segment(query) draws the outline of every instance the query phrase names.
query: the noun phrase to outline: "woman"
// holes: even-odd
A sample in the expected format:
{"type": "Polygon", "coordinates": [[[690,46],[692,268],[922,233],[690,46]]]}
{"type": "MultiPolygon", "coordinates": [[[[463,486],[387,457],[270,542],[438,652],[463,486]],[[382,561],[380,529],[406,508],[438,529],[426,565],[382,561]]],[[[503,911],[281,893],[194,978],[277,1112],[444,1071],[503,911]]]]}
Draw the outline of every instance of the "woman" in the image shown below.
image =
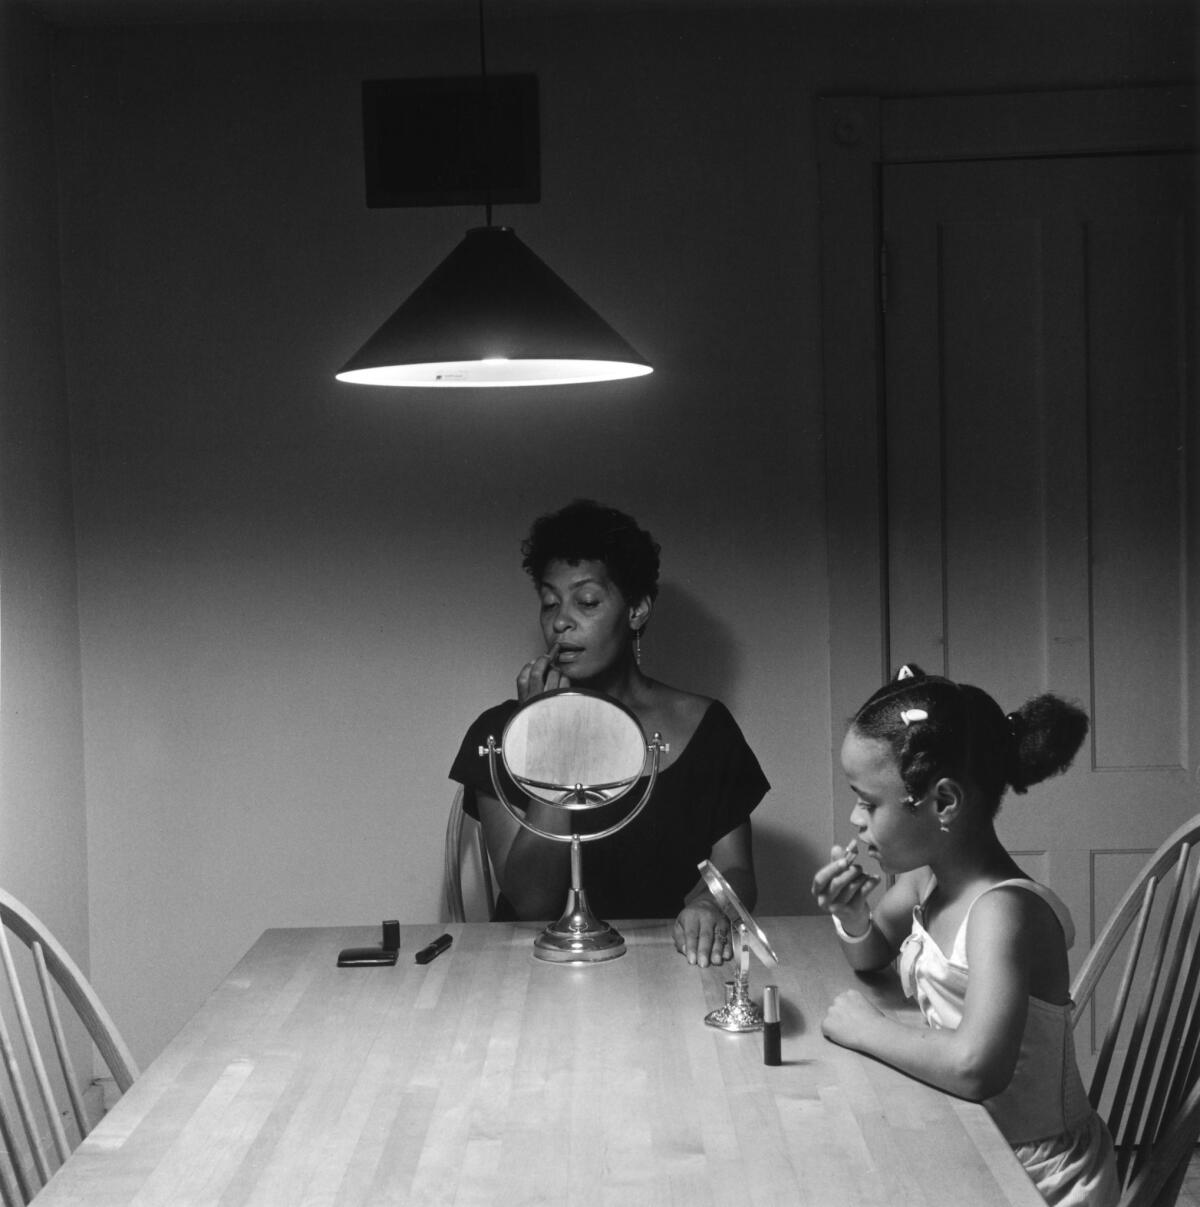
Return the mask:
{"type": "MultiPolygon", "coordinates": [[[[651,799],[639,815],[615,835],[585,846],[585,888],[595,915],[606,918],[675,917],[674,944],[694,965],[720,964],[733,956],[729,923],[698,877],[697,862],[711,858],[749,909],[757,897],[752,855],[750,815],[770,786],[729,711],[720,702],[657,682],[640,669],[640,647],[657,595],[659,546],[630,516],[588,500],[580,500],[537,520],[522,547],[523,565],[537,588],[545,651],[524,666],[517,677],[517,699],[487,710],[468,731],[449,774],[464,786],[464,809],[480,821],[501,891],[497,918],[548,921],[560,915],[570,883],[569,845],[537,836],[519,825],[495,796],[486,760],[477,753],[490,735],[498,737],[517,706],[539,693],[574,686],[601,693],[632,711],[647,736],[658,733],[668,746],[651,799]]],[[[528,821],[550,832],[568,832],[563,811],[525,798],[523,805],[528,821]]],[[[521,804],[519,792],[506,781],[506,794],[514,805],[521,804]]],[[[628,799],[640,799],[640,783],[628,799]]]]}

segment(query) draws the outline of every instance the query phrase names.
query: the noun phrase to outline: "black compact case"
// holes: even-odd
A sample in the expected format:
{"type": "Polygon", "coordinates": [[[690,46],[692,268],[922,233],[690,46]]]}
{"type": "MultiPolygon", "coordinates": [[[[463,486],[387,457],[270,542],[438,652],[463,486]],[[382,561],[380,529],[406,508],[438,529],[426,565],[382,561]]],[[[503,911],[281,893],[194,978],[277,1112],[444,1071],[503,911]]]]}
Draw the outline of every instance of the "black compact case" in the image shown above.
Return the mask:
{"type": "Polygon", "coordinates": [[[339,953],[337,963],[338,967],[387,965],[395,965],[399,954],[395,951],[388,951],[377,947],[345,948],[339,953]]]}
{"type": "Polygon", "coordinates": [[[378,947],[363,947],[343,949],[338,956],[337,963],[338,967],[391,966],[397,962],[399,947],[399,923],[395,919],[382,922],[382,944],[378,947]]]}

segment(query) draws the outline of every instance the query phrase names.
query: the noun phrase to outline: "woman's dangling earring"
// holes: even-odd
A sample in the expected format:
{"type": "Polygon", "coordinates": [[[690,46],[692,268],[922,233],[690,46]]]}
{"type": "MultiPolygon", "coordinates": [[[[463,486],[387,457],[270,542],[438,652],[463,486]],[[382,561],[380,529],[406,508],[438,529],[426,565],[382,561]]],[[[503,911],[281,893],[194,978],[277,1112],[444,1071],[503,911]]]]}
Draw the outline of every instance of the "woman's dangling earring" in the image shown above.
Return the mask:
{"type": "Polygon", "coordinates": [[[634,629],[633,634],[633,640],[635,664],[640,667],[641,663],[641,654],[640,629],[634,629]]]}

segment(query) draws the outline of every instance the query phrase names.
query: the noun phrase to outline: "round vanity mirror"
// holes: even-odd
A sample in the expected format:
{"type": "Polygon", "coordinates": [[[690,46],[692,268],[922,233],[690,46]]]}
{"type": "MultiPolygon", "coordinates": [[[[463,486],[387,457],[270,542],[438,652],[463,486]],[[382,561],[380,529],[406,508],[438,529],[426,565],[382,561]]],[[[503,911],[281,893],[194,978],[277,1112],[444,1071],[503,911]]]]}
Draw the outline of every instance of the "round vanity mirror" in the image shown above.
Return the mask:
{"type": "Polygon", "coordinates": [[[698,866],[709,892],[742,935],[745,943],[766,967],[778,966],[778,959],[764,933],[724,876],[710,861],[704,860],[698,866]]]}
{"type": "Polygon", "coordinates": [[[504,766],[522,791],[540,800],[572,809],[587,809],[607,804],[625,794],[643,773],[647,758],[647,743],[637,719],[627,709],[598,694],[576,689],[562,689],[534,697],[513,715],[504,729],[501,748],[504,766]]]}
{"type": "Polygon", "coordinates": [[[605,839],[631,822],[648,802],[658,773],[661,754],[668,749],[657,734],[648,742],[636,717],[626,708],[605,696],[581,689],[567,688],[540,694],[523,703],[508,721],[498,744],[492,735],[479,753],[488,757],[492,782],[497,798],[523,828],[547,840],[571,844],[571,885],[566,906],[558,921],[548,926],[534,941],[534,956],[555,963],[584,964],[616,958],[625,952],[625,941],[613,927],[595,918],[588,906],[582,877],[582,844],[605,839]],[[499,772],[500,762],[520,791],[546,804],[563,809],[573,821],[568,833],[553,832],[528,822],[523,808],[508,799],[499,772]],[[638,803],[609,825],[603,816],[599,827],[583,832],[574,824],[580,813],[613,803],[629,792],[643,775],[648,780],[638,803]]]}

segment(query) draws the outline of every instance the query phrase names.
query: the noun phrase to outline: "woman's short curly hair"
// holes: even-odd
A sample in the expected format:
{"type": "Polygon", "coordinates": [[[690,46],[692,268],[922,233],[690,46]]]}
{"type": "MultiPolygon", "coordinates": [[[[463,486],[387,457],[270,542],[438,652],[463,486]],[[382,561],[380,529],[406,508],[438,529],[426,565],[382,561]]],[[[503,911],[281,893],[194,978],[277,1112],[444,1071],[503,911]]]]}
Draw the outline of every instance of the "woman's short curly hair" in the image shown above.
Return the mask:
{"type": "Polygon", "coordinates": [[[920,799],[940,776],[948,776],[978,787],[991,816],[997,812],[1007,787],[1023,794],[1030,786],[1066,770],[1084,741],[1089,727],[1087,714],[1076,705],[1048,692],[1033,698],[1008,715],[987,692],[975,686],[925,674],[918,666],[904,666],[892,681],[874,693],[851,720],[851,729],[864,737],[885,742],[892,749],[903,783],[913,800],[920,799]]]}
{"type": "Polygon", "coordinates": [[[541,516],[532,525],[529,536],[522,542],[523,566],[536,585],[540,583],[550,562],[558,560],[572,564],[593,560],[603,562],[627,603],[633,604],[644,598],[653,599],[657,596],[660,546],[628,514],[588,499],[577,499],[558,511],[541,516]]]}

